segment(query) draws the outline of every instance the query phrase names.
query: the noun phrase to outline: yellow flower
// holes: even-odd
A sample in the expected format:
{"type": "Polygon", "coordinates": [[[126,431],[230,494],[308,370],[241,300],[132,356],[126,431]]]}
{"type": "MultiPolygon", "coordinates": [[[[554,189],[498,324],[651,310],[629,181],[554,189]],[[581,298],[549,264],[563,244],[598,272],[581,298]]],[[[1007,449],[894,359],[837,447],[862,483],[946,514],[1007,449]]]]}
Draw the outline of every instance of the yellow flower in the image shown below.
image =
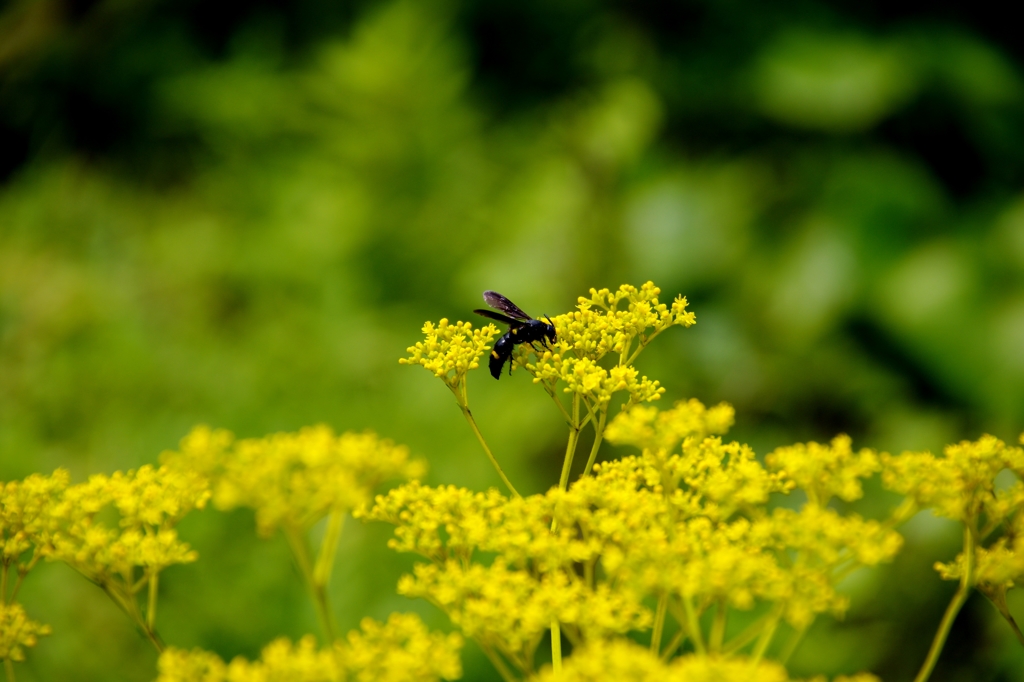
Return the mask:
{"type": "MultiPolygon", "coordinates": [[[[1024,538],[1018,536],[1012,541],[1007,538],[1000,538],[988,548],[978,547],[976,551],[974,574],[975,583],[987,589],[1007,589],[1017,586],[1018,581],[1024,580],[1024,538]]],[[[965,556],[961,552],[952,563],[937,562],[934,567],[943,580],[960,580],[965,570],[965,556]]]]}
{"type": "Polygon", "coordinates": [[[414,552],[441,563],[450,557],[469,558],[474,550],[490,536],[498,520],[504,516],[501,512],[509,500],[493,488],[485,493],[477,493],[453,486],[428,487],[414,481],[376,497],[373,507],[356,509],[353,514],[356,518],[389,522],[395,525],[395,538],[389,541],[389,547],[400,552],[414,552]]]}
{"type": "Polygon", "coordinates": [[[619,413],[608,426],[605,436],[612,443],[623,445],[632,445],[645,450],[668,452],[688,438],[702,439],[707,436],[725,434],[733,424],[735,412],[731,405],[723,403],[709,409],[695,398],[685,402],[677,402],[672,409],[661,411],[652,406],[637,406],[619,413]]]}
{"type": "Polygon", "coordinates": [[[297,433],[281,433],[257,439],[234,440],[229,432],[199,426],[183,440],[180,451],[165,453],[162,457],[169,467],[182,471],[202,471],[212,479],[214,504],[222,510],[245,506],[255,510],[259,532],[266,536],[282,525],[306,530],[332,511],[346,512],[368,501],[377,486],[390,479],[418,477],[424,473],[423,461],[410,461],[408,449],[368,433],[347,433],[337,436],[327,425],[303,428],[297,433]]]}
{"type": "Polygon", "coordinates": [[[619,682],[648,682],[653,680],[668,682],[788,682],[789,678],[784,667],[777,663],[768,661],[757,662],[741,657],[730,658],[689,655],[666,662],[646,648],[628,640],[617,640],[608,642],[595,642],[574,652],[565,662],[562,671],[558,673],[548,668],[538,677],[538,682],[603,682],[610,679],[619,682]]]}
{"type": "Polygon", "coordinates": [[[152,573],[172,564],[194,562],[198,555],[180,540],[173,527],[191,510],[204,508],[210,494],[205,478],[194,473],[162,466],[158,468],[146,465],[136,470],[108,475],[96,474],[84,483],[68,487],[59,502],[52,507],[51,513],[55,528],[44,551],[49,559],[67,563],[98,584],[123,583],[126,590],[134,568],[141,567],[152,573]],[[102,510],[112,505],[120,516],[117,528],[111,528],[97,518],[102,510]]]}
{"type": "Polygon", "coordinates": [[[45,544],[53,533],[54,525],[51,511],[69,484],[69,475],[66,470],[58,469],[50,476],[32,474],[23,480],[0,483],[0,551],[0,563],[7,564],[17,561],[33,545],[45,544]]]}
{"type": "Polygon", "coordinates": [[[752,449],[736,442],[725,443],[709,434],[726,432],[733,422],[734,412],[732,407],[724,403],[709,409],[697,400],[677,403],[671,410],[661,411],[654,407],[638,406],[620,413],[608,426],[607,437],[612,443],[636,445],[642,449],[641,460],[648,485],[668,496],[680,512],[688,516],[700,514],[724,521],[740,510],[750,510],[765,503],[772,492],[786,492],[791,486],[781,474],[768,472],[758,461],[752,449]],[[681,452],[674,452],[681,442],[681,452]]]}
{"type": "Polygon", "coordinates": [[[875,450],[863,449],[855,453],[851,447],[851,440],[849,436],[842,434],[833,439],[829,445],[822,445],[814,442],[781,447],[766,456],[765,461],[768,468],[782,473],[807,494],[810,502],[824,506],[834,495],[847,502],[859,499],[863,494],[861,479],[872,475],[881,469],[879,457],[875,450]]]}
{"type": "MultiPolygon", "coordinates": [[[[686,655],[666,663],[648,649],[628,640],[595,642],[575,651],[565,662],[561,672],[557,673],[547,666],[536,682],[603,682],[610,679],[620,682],[775,682],[789,682],[790,678],[782,665],[771,661],[757,661],[743,657],[726,657],[686,655]]],[[[876,676],[864,672],[853,676],[838,676],[833,682],[880,682],[876,676]]],[[[811,682],[826,682],[824,677],[818,676],[811,682]]]]}
{"type": "Polygon", "coordinates": [[[564,391],[582,396],[593,410],[605,408],[613,393],[626,391],[631,405],[659,399],[664,390],[658,382],[640,375],[632,365],[638,355],[655,336],[673,325],[690,326],[696,322],[693,313],[686,311],[687,300],[680,296],[669,306],[658,302],[659,289],[649,282],[638,288],[624,284],[615,292],[591,289],[589,298],[579,297],[576,311],[552,318],[558,336],[555,343],[539,349],[527,344],[518,346],[513,365],[525,367],[534,377],[535,382],[544,384],[552,391],[559,380],[565,384],[564,391]],[[600,361],[610,353],[618,353],[618,362],[610,367],[600,361]],[[625,309],[618,309],[625,302],[625,309]]]}
{"type": "Polygon", "coordinates": [[[1024,475],[1024,449],[1007,445],[993,436],[985,435],[977,441],[947,445],[940,457],[928,452],[905,452],[898,456],[882,455],[882,482],[885,487],[908,496],[921,508],[932,508],[936,514],[972,525],[981,521],[984,526],[996,527],[1012,510],[1019,508],[1024,495],[1018,485],[1008,492],[998,493],[995,488],[995,478],[1004,468],[1015,472],[1018,478],[1024,475]]]}
{"type": "MultiPolygon", "coordinates": [[[[975,548],[974,563],[972,575],[974,583],[989,596],[999,593],[1005,595],[1005,591],[1019,585],[1024,579],[1024,505],[1021,501],[1022,484],[1019,480],[1009,489],[1002,492],[1012,499],[1018,500],[1016,506],[1005,515],[1003,525],[1003,535],[986,547],[979,546],[975,548]]],[[[936,563],[935,568],[944,580],[960,580],[965,570],[965,555],[962,551],[951,563],[936,563]]]]}
{"type": "Polygon", "coordinates": [[[361,623],[361,630],[350,632],[346,641],[339,641],[332,647],[318,648],[315,639],[308,635],[294,644],[282,637],[264,647],[260,660],[251,662],[238,656],[227,665],[215,654],[198,649],[187,651],[171,647],[163,652],[158,661],[158,682],[341,682],[348,679],[366,682],[430,682],[459,679],[462,671],[459,657],[462,641],[458,634],[430,633],[415,614],[392,614],[385,625],[368,618],[361,623]]]}
{"type": "Polygon", "coordinates": [[[603,584],[590,589],[581,578],[565,571],[553,571],[537,575],[530,571],[513,569],[500,557],[489,566],[449,561],[442,565],[430,564],[415,565],[413,576],[404,576],[399,584],[399,594],[426,598],[441,608],[466,636],[497,649],[524,671],[529,671],[535,648],[554,619],[568,627],[575,627],[584,641],[650,627],[651,614],[630,592],[603,584]]]}
{"type": "Polygon", "coordinates": [[[33,647],[37,644],[39,636],[51,634],[52,630],[49,625],[45,625],[29,619],[23,607],[17,603],[6,604],[0,601],[0,660],[24,661],[24,649],[33,647]]]}
{"type": "Polygon", "coordinates": [[[898,533],[878,521],[866,520],[855,514],[842,515],[833,509],[808,503],[798,511],[782,508],[774,509],[770,518],[771,531],[779,544],[788,548],[798,550],[813,557],[818,564],[837,567],[851,561],[864,566],[871,566],[892,559],[902,547],[903,539],[898,533]]]}
{"type": "Polygon", "coordinates": [[[488,344],[499,331],[493,324],[488,324],[481,328],[474,329],[471,323],[462,321],[451,324],[443,317],[437,325],[429,321],[424,324],[422,331],[426,338],[407,349],[410,357],[398,359],[401,364],[417,364],[422,366],[446,383],[452,390],[457,392],[468,371],[479,367],[479,359],[489,348],[488,344]]]}
{"type": "Polygon", "coordinates": [[[360,622],[360,630],[353,630],[347,635],[347,644],[337,645],[349,679],[371,682],[451,680],[460,679],[462,672],[459,654],[464,641],[459,634],[430,633],[416,614],[391,613],[385,625],[366,617],[360,622]]]}
{"type": "MultiPolygon", "coordinates": [[[[160,654],[157,665],[159,675],[156,682],[228,682],[227,672],[228,667],[220,657],[213,653],[197,649],[188,651],[174,647],[169,647],[160,654]]],[[[245,682],[253,678],[245,675],[241,675],[230,682],[245,682]]],[[[266,682],[264,677],[260,682],[266,682]]]]}
{"type": "Polygon", "coordinates": [[[148,636],[155,640],[153,629],[159,571],[170,565],[195,561],[198,555],[179,538],[174,527],[188,511],[204,507],[210,495],[205,477],[195,472],[146,465],[136,470],[95,475],[83,483],[69,486],[67,472],[58,469],[51,477],[30,476],[21,483],[6,483],[0,491],[0,535],[4,542],[2,565],[5,586],[11,565],[33,544],[35,549],[29,562],[18,564],[19,581],[41,557],[66,563],[103,589],[148,636]],[[138,604],[138,596],[147,586],[150,590],[149,606],[144,619],[138,604]]]}
{"type": "Polygon", "coordinates": [[[903,537],[875,520],[865,520],[854,514],[844,516],[832,509],[809,503],[798,511],[785,508],[774,509],[771,516],[756,522],[751,532],[765,543],[785,552],[789,558],[784,585],[778,585],[784,595],[785,619],[796,627],[807,627],[815,615],[829,611],[840,617],[848,606],[848,599],[837,591],[838,576],[858,566],[873,566],[893,559],[902,547],[903,537]]]}
{"type": "MultiPolygon", "coordinates": [[[[515,660],[525,655],[525,646],[555,618],[565,625],[583,624],[578,614],[553,612],[545,588],[568,580],[563,589],[575,593],[578,604],[595,604],[602,587],[613,585],[628,602],[646,596],[675,595],[708,603],[721,600],[737,608],[751,609],[760,601],[779,603],[782,616],[800,628],[821,612],[842,613],[848,601],[835,588],[842,571],[857,565],[869,566],[891,559],[902,545],[900,535],[876,523],[808,504],[800,513],[783,508],[768,516],[763,508],[769,493],[787,490],[787,484],[763,468],[748,447],[708,438],[698,442],[688,438],[682,453],[659,459],[648,453],[600,464],[592,477],[583,477],[564,492],[555,487],[543,495],[511,500],[493,491],[479,494],[452,486],[432,488],[413,483],[377,497],[373,507],[356,512],[363,519],[388,521],[396,526],[391,548],[418,553],[434,562],[434,566],[420,566],[400,584],[402,593],[428,598],[447,612],[468,636],[488,641],[515,660]],[[525,625],[515,602],[532,604],[536,619],[525,625]],[[481,552],[498,556],[488,569],[469,563],[481,552]],[[482,622],[472,618],[486,609],[493,609],[482,622]],[[580,567],[586,580],[577,584],[580,567]]],[[[622,613],[629,617],[609,628],[641,628],[648,616],[622,605],[622,613]]],[[[588,622],[603,622],[591,612],[588,622]]]]}
{"type": "Polygon", "coordinates": [[[790,486],[780,475],[771,473],[761,465],[751,447],[736,442],[724,443],[717,437],[709,437],[700,441],[692,440],[685,442],[681,454],[671,456],[662,463],[648,453],[643,454],[645,461],[659,468],[663,477],[661,484],[673,494],[673,502],[688,509],[698,508],[701,514],[717,520],[726,520],[741,511],[752,513],[758,506],[766,503],[770,494],[776,492],[788,492],[790,486]]]}

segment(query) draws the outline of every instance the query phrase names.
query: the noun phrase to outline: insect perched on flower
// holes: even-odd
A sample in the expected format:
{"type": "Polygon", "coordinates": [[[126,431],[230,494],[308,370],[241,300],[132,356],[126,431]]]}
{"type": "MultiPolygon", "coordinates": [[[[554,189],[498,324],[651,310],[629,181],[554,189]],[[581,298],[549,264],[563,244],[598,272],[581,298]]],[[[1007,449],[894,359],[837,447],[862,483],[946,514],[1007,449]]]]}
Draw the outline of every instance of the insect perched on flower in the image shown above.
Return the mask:
{"type": "MultiPolygon", "coordinates": [[[[523,343],[532,343],[546,340],[552,343],[556,341],[556,330],[549,317],[546,322],[533,319],[507,298],[496,292],[488,290],[483,293],[483,298],[489,306],[507,314],[500,314],[484,309],[475,309],[474,312],[480,315],[509,325],[509,329],[494,345],[489,363],[490,372],[495,379],[499,379],[505,362],[510,361],[515,345],[523,343]]],[[[510,374],[513,367],[509,362],[510,374]]]]}

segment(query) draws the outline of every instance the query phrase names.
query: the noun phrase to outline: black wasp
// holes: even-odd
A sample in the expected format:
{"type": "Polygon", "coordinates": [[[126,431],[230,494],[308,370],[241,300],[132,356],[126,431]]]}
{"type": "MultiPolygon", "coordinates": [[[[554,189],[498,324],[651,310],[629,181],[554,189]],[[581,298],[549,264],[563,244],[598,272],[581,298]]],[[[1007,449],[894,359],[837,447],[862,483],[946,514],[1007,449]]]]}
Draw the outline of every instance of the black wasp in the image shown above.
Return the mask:
{"type": "Polygon", "coordinates": [[[546,322],[532,318],[504,296],[494,291],[484,291],[483,297],[487,305],[506,314],[500,314],[484,309],[477,309],[473,312],[483,316],[509,325],[509,329],[494,345],[489,363],[490,372],[495,379],[499,379],[505,362],[509,360],[509,370],[511,375],[512,365],[510,359],[516,344],[548,341],[553,342],[557,339],[555,328],[549,317],[546,322]]]}

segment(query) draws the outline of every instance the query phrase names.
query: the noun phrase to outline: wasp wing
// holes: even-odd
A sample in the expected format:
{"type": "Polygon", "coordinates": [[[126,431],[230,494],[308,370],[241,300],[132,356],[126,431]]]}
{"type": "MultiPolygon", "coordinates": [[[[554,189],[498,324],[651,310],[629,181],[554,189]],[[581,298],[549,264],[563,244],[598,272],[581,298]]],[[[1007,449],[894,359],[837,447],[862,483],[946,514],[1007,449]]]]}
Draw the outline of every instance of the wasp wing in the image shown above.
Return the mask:
{"type": "Polygon", "coordinates": [[[503,312],[512,318],[524,321],[528,321],[533,319],[507,298],[497,292],[488,290],[483,293],[483,297],[485,301],[490,307],[503,312]]]}
{"type": "Polygon", "coordinates": [[[508,325],[511,327],[518,327],[522,326],[523,322],[495,312],[483,309],[475,309],[473,312],[477,314],[508,325]]]}

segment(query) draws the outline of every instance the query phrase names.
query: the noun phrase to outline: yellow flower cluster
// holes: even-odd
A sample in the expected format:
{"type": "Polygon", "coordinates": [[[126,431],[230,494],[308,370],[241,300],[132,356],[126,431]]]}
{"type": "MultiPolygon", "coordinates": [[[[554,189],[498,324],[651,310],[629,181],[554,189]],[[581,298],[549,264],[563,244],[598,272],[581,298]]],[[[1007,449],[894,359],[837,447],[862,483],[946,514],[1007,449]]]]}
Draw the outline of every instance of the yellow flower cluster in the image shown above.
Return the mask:
{"type": "Polygon", "coordinates": [[[857,452],[852,451],[850,436],[843,434],[834,438],[828,446],[813,442],[777,448],[764,459],[768,468],[781,472],[794,483],[796,487],[805,491],[811,503],[825,506],[834,495],[847,502],[863,497],[862,479],[871,476],[881,469],[879,455],[873,450],[863,449],[857,452]]]}
{"type": "Polygon", "coordinates": [[[51,634],[50,626],[41,624],[29,619],[23,607],[17,603],[6,604],[0,601],[0,660],[20,661],[24,660],[24,647],[35,647],[39,636],[51,634]]]}
{"type": "Polygon", "coordinates": [[[458,392],[468,371],[479,367],[479,359],[489,348],[488,344],[499,331],[492,323],[475,330],[470,322],[457,322],[453,324],[443,317],[436,326],[431,321],[424,324],[422,331],[426,338],[407,349],[410,357],[399,359],[400,364],[421,365],[443,381],[454,391],[458,392]]]}
{"type": "Polygon", "coordinates": [[[396,525],[395,538],[388,544],[399,551],[415,552],[433,560],[432,564],[416,565],[413,575],[402,578],[398,591],[404,595],[424,597],[444,610],[468,637],[476,639],[492,657],[495,650],[526,674],[532,671],[533,652],[553,619],[559,620],[584,639],[649,627],[650,615],[638,598],[622,590],[613,591],[606,585],[596,585],[570,570],[576,561],[595,561],[601,546],[583,539],[571,516],[585,512],[579,499],[573,499],[556,489],[543,496],[507,499],[493,489],[483,494],[453,487],[430,488],[414,482],[377,497],[374,508],[355,512],[364,519],[388,521],[396,525]],[[471,562],[482,552],[498,555],[488,566],[471,562]],[[551,531],[552,516],[563,522],[558,531],[551,531]]]}
{"type": "Polygon", "coordinates": [[[51,509],[68,485],[69,477],[65,470],[59,469],[51,476],[31,475],[22,481],[0,482],[0,658],[9,666],[11,661],[24,661],[24,648],[36,646],[39,636],[52,633],[50,626],[30,620],[22,606],[14,600],[26,575],[43,556],[39,548],[39,537],[50,534],[54,526],[51,509]],[[24,557],[32,549],[31,556],[24,557]]]}
{"type": "Polygon", "coordinates": [[[220,510],[244,506],[255,509],[259,533],[269,535],[280,526],[306,530],[332,511],[347,511],[368,501],[374,488],[387,480],[422,476],[426,467],[421,461],[410,461],[408,449],[368,433],[347,433],[336,436],[327,425],[303,428],[297,433],[279,433],[264,438],[236,440],[229,432],[200,426],[183,439],[179,451],[164,453],[161,460],[178,471],[199,471],[212,480],[213,501],[220,510]]]}
{"type": "Polygon", "coordinates": [[[632,365],[639,353],[661,332],[674,325],[691,326],[695,323],[695,314],[686,310],[687,300],[680,296],[669,306],[658,302],[659,289],[650,281],[639,288],[624,284],[616,291],[591,289],[589,298],[580,296],[576,311],[552,318],[558,340],[549,347],[539,349],[527,344],[520,345],[514,357],[514,364],[525,367],[534,377],[534,381],[553,390],[559,380],[565,383],[565,392],[581,396],[592,410],[604,409],[614,393],[624,391],[629,394],[629,404],[636,404],[658,399],[664,391],[659,382],[640,375],[632,365]],[[617,363],[606,368],[600,361],[610,353],[618,354],[617,363]]]}
{"type": "Polygon", "coordinates": [[[590,298],[582,297],[578,299],[578,312],[570,316],[569,332],[576,341],[573,348],[582,354],[599,359],[609,352],[618,352],[622,358],[631,358],[632,345],[636,340],[641,348],[663,330],[674,325],[692,326],[696,321],[693,313],[686,310],[687,302],[685,297],[677,297],[670,306],[659,303],[657,298],[661,290],[649,281],[639,288],[629,285],[623,285],[615,292],[605,289],[598,290],[590,288],[590,298]],[[617,310],[624,300],[627,308],[623,311],[617,310]],[[595,312],[595,308],[606,312],[603,316],[595,312]],[[591,312],[598,316],[591,318],[591,312]]]}
{"type": "Polygon", "coordinates": [[[2,547],[0,561],[5,567],[18,562],[21,556],[36,544],[36,539],[52,532],[53,524],[51,509],[70,483],[70,477],[66,470],[58,469],[50,477],[34,473],[21,481],[13,481],[0,484],[0,540],[2,547]]]}
{"type": "MultiPolygon", "coordinates": [[[[988,548],[978,546],[974,559],[973,580],[988,591],[1005,591],[1024,581],[1024,530],[1021,526],[1021,522],[1017,521],[1012,528],[1007,530],[1008,536],[999,538],[988,548]]],[[[960,580],[965,571],[965,553],[960,553],[953,562],[934,564],[943,580],[960,580]]]]}
{"type": "Polygon", "coordinates": [[[137,470],[94,475],[84,483],[68,487],[50,512],[56,523],[53,531],[44,535],[45,553],[48,558],[65,562],[101,586],[117,583],[129,588],[133,571],[140,567],[151,575],[170,565],[195,561],[198,556],[178,536],[174,527],[190,510],[203,508],[210,496],[206,479],[198,473],[145,464],[137,470]],[[102,510],[114,507],[120,516],[117,527],[108,527],[100,518],[102,510]]]}
{"type": "Polygon", "coordinates": [[[427,682],[458,679],[462,673],[459,655],[463,640],[456,634],[430,633],[415,614],[392,614],[385,625],[366,618],[361,624],[361,630],[350,632],[346,641],[339,641],[332,647],[319,649],[313,636],[306,636],[294,644],[284,638],[276,640],[265,647],[260,660],[251,662],[239,657],[227,664],[215,654],[197,649],[192,651],[170,648],[162,653],[158,662],[159,675],[156,682],[427,682]]]}
{"type": "Polygon", "coordinates": [[[966,599],[966,590],[976,586],[989,598],[1022,640],[1024,639],[1006,606],[1006,591],[1024,580],[1024,449],[1008,445],[988,434],[976,441],[967,441],[947,446],[940,457],[927,452],[906,452],[896,457],[883,456],[883,485],[906,495],[913,504],[911,509],[930,508],[935,514],[961,522],[965,528],[964,550],[951,562],[934,564],[942,579],[961,581],[961,591],[966,599]],[[1012,484],[997,487],[996,479],[1006,469],[1014,474],[1012,484]],[[989,540],[998,531],[1002,532],[993,540],[989,540]]]}
{"type": "Polygon", "coordinates": [[[988,522],[984,525],[1000,524],[1010,512],[1021,507],[1024,502],[1024,484],[1020,480],[1024,475],[1024,449],[1008,445],[993,436],[986,435],[977,441],[971,442],[965,441],[947,446],[940,457],[928,452],[905,452],[898,456],[883,455],[882,483],[886,488],[908,496],[921,508],[930,508],[938,515],[970,524],[976,521],[988,522]],[[1017,482],[1009,489],[997,491],[995,481],[997,475],[1006,468],[1016,474],[1017,482]]]}
{"type": "MultiPolygon", "coordinates": [[[[619,682],[647,682],[654,680],[669,682],[790,682],[784,667],[775,662],[753,660],[741,657],[730,658],[689,655],[666,662],[645,648],[627,640],[609,642],[596,642],[572,654],[559,673],[548,669],[538,677],[537,682],[603,682],[610,679],[619,682]]],[[[878,682],[878,678],[869,674],[836,677],[834,682],[878,682]]],[[[824,678],[815,678],[814,682],[825,682],[824,678]]]]}
{"type": "Polygon", "coordinates": [[[703,439],[707,436],[725,434],[734,423],[735,411],[731,405],[722,403],[709,409],[695,398],[685,402],[678,402],[672,409],[661,411],[652,406],[637,406],[619,413],[608,426],[604,436],[612,443],[623,445],[632,445],[641,449],[663,454],[662,458],[687,438],[703,439]]]}
{"type": "MultiPolygon", "coordinates": [[[[671,499],[651,494],[629,514],[602,515],[600,524],[588,534],[592,542],[601,539],[601,565],[610,579],[644,594],[671,595],[686,599],[719,601],[741,609],[751,609],[758,600],[777,603],[783,617],[797,628],[808,625],[815,614],[830,611],[841,615],[847,600],[837,592],[838,572],[854,565],[870,566],[891,559],[901,547],[901,536],[879,524],[807,504],[802,510],[776,509],[771,515],[753,514],[752,520],[742,516],[727,520],[721,516],[722,504],[709,504],[712,514],[702,514],[690,504],[676,505],[683,492],[678,490],[671,499]]],[[[629,458],[602,467],[594,481],[580,481],[573,490],[603,487],[612,488],[605,475],[613,470],[617,479],[640,460],[629,458]]],[[[765,490],[762,484],[751,486],[758,496],[765,490]]]]}
{"type": "Polygon", "coordinates": [[[258,533],[267,538],[279,529],[283,532],[312,595],[323,632],[330,641],[337,637],[333,614],[328,598],[328,588],[345,516],[353,509],[369,501],[375,488],[389,479],[419,477],[426,471],[423,461],[410,461],[408,449],[368,433],[345,433],[337,436],[327,425],[302,428],[298,433],[280,433],[261,438],[236,440],[230,432],[199,426],[183,439],[178,452],[166,452],[160,457],[166,466],[182,471],[200,472],[212,489],[215,507],[226,510],[242,506],[254,509],[258,533]],[[315,548],[311,548],[309,534],[314,525],[326,517],[326,527],[315,548]]]}
{"type": "Polygon", "coordinates": [[[521,670],[529,673],[534,652],[553,619],[573,628],[580,638],[587,641],[633,630],[648,629],[652,615],[638,600],[623,590],[613,590],[606,583],[592,588],[581,578],[567,571],[553,571],[541,573],[509,567],[504,559],[499,557],[489,566],[449,561],[443,565],[421,564],[415,566],[413,576],[403,576],[398,587],[399,593],[411,597],[424,597],[446,612],[451,620],[465,635],[502,652],[521,670]]]}
{"type": "Polygon", "coordinates": [[[755,527],[753,534],[763,532],[775,547],[786,552],[789,559],[782,588],[786,591],[784,618],[797,628],[808,626],[816,614],[829,611],[842,616],[848,605],[848,599],[839,593],[836,586],[841,576],[852,568],[872,566],[892,560],[902,547],[904,539],[897,532],[874,520],[865,520],[854,514],[843,516],[834,510],[809,503],[798,511],[782,508],[774,510],[769,521],[760,529],[755,527]]]}
{"type": "Polygon", "coordinates": [[[608,680],[627,682],[647,682],[651,680],[670,682],[788,682],[789,678],[781,665],[770,662],[755,662],[742,658],[721,658],[684,656],[667,663],[647,649],[627,640],[620,640],[612,642],[597,642],[573,653],[559,674],[547,669],[537,682],[601,682],[608,680]]]}
{"type": "Polygon", "coordinates": [[[677,511],[685,516],[699,515],[718,520],[728,519],[739,510],[749,511],[765,503],[772,492],[787,492],[792,485],[781,473],[770,473],[760,464],[750,447],[736,442],[726,443],[708,434],[724,434],[733,423],[734,409],[725,402],[709,409],[697,400],[677,403],[671,410],[661,411],[649,406],[637,406],[620,413],[607,427],[606,436],[610,442],[622,445],[635,445],[641,449],[640,460],[635,463],[627,459],[619,465],[613,462],[603,465],[604,477],[613,476],[615,467],[644,468],[646,485],[666,496],[677,511]]]}
{"type": "MultiPolygon", "coordinates": [[[[399,584],[402,594],[425,597],[447,612],[465,634],[501,652],[511,663],[525,671],[538,640],[551,620],[559,621],[575,641],[596,641],[615,633],[650,628],[651,616],[642,603],[644,598],[667,599],[666,607],[684,621],[686,604],[724,604],[748,610],[760,602],[774,604],[779,617],[802,629],[820,612],[843,613],[848,601],[835,587],[847,570],[891,559],[901,547],[902,537],[883,525],[809,503],[799,510],[777,509],[770,514],[763,508],[771,493],[789,491],[795,483],[785,472],[772,472],[761,465],[749,447],[705,435],[726,430],[732,418],[731,408],[722,405],[709,410],[695,400],[661,413],[641,405],[621,414],[608,428],[610,438],[649,445],[641,454],[597,465],[594,475],[581,478],[566,491],[554,487],[547,494],[509,500],[495,491],[476,493],[453,487],[432,488],[413,483],[377,497],[372,508],[356,512],[365,519],[386,521],[396,526],[392,549],[420,554],[434,563],[419,566],[399,584]],[[481,555],[497,557],[488,567],[475,562],[481,555]],[[683,447],[670,454],[665,450],[681,442],[683,447]]],[[[844,490],[850,485],[830,480],[871,470],[858,460],[840,457],[813,477],[814,486],[844,490]]],[[[793,447],[786,461],[798,472],[809,471],[819,445],[793,447]]]]}
{"type": "MultiPolygon", "coordinates": [[[[154,643],[159,643],[154,629],[159,572],[170,565],[195,561],[198,555],[179,539],[174,526],[190,511],[204,507],[210,495],[206,478],[198,472],[146,465],[136,470],[94,476],[84,483],[70,486],[67,471],[57,469],[52,476],[32,475],[19,482],[9,482],[0,486],[0,538],[3,542],[2,567],[4,589],[9,586],[10,569],[17,565],[17,576],[11,594],[16,594],[27,572],[42,558],[64,562],[101,587],[154,643]],[[138,594],[148,587],[149,595],[145,618],[138,604],[138,594]],[[27,561],[21,561],[31,547],[33,551],[27,561]]],[[[4,646],[29,646],[35,643],[35,636],[49,629],[26,620],[20,606],[9,603],[8,595],[1,594],[0,604],[6,603],[4,646]],[[21,627],[19,639],[7,639],[21,627]]]]}
{"type": "Polygon", "coordinates": [[[508,499],[493,488],[484,493],[477,493],[453,486],[428,487],[414,481],[406,485],[393,489],[383,496],[377,496],[372,509],[360,508],[352,513],[357,518],[389,522],[396,526],[394,539],[389,540],[389,547],[400,552],[414,552],[441,564],[453,557],[467,562],[476,548],[487,541],[495,525],[499,525],[508,499]]]}

